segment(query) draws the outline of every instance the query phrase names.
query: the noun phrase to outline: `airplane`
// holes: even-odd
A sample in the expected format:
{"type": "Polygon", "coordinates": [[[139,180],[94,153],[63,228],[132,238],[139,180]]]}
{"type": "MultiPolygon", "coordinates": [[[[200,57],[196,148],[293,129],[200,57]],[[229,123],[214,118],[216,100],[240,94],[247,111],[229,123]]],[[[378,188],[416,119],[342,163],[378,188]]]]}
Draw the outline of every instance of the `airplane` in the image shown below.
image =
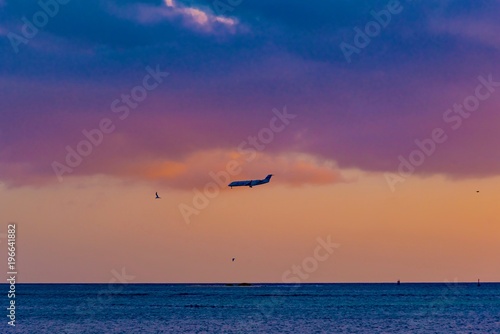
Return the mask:
{"type": "Polygon", "coordinates": [[[156,192],[155,196],[156,195],[155,199],[161,199],[161,196],[160,198],[157,192],[156,192]]]}
{"type": "Polygon", "coordinates": [[[248,186],[251,188],[254,186],[263,184],[268,183],[273,175],[274,174],[268,174],[265,179],[259,180],[253,180],[235,181],[231,182],[228,186],[232,188],[232,187],[241,186],[248,186]]]}

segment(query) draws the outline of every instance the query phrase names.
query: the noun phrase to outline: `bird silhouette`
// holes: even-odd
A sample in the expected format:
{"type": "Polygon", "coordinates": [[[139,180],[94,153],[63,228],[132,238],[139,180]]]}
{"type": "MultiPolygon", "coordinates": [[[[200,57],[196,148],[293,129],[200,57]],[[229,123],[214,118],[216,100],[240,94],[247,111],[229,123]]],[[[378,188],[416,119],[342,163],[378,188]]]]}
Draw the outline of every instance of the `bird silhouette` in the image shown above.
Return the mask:
{"type": "Polygon", "coordinates": [[[235,258],[232,258],[232,262],[236,261],[235,260],[235,258]]]}
{"type": "Polygon", "coordinates": [[[155,199],[161,199],[161,196],[160,198],[158,194],[156,191],[156,195],[155,199]]]}

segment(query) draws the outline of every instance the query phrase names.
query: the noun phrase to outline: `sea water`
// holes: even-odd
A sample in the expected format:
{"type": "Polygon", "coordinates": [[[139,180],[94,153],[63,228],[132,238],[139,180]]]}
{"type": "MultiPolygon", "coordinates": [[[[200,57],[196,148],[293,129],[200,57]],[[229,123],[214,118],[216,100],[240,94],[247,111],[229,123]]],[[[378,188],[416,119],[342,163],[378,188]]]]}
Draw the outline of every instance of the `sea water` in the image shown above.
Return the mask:
{"type": "MultiPolygon", "coordinates": [[[[0,333],[27,333],[500,333],[500,283],[483,283],[479,286],[471,283],[440,283],[394,284],[254,284],[247,286],[212,284],[17,284],[16,289],[16,327],[9,326],[7,294],[4,299],[4,314],[0,333]]],[[[8,291],[8,286],[3,284],[3,291],[8,291]]]]}

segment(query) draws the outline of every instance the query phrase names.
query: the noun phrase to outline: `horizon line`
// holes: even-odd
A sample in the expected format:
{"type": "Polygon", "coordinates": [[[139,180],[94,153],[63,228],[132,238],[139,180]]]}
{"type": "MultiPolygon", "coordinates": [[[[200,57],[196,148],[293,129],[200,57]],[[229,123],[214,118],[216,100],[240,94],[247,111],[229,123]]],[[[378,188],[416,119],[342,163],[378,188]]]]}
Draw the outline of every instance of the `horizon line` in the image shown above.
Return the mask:
{"type": "MultiPolygon", "coordinates": [[[[229,285],[227,284],[236,285],[240,284],[263,285],[317,285],[324,284],[322,285],[333,284],[393,284],[398,285],[398,281],[385,281],[383,282],[310,282],[294,283],[272,282],[187,282],[189,283],[181,282],[135,282],[131,283],[113,282],[114,283],[106,282],[16,282],[16,285],[27,285],[31,284],[46,285],[58,284],[73,285],[109,284],[132,285],[229,285]]],[[[423,282],[417,281],[405,281],[407,282],[400,281],[399,285],[408,284],[477,284],[479,281],[451,281],[447,282],[441,281],[427,281],[423,282]]],[[[480,281],[480,284],[500,284],[500,281],[480,281]]],[[[0,283],[0,285],[9,285],[9,283],[0,283]]]]}

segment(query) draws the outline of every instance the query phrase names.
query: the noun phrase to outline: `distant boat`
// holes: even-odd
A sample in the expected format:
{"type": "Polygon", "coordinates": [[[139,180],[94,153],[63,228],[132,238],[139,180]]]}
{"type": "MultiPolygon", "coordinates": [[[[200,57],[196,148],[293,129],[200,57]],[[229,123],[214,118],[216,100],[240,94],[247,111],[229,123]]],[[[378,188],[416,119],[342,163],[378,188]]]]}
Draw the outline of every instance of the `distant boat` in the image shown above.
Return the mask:
{"type": "Polygon", "coordinates": [[[237,283],[239,284],[233,283],[235,284],[231,283],[226,283],[225,286],[236,286],[243,287],[252,286],[252,284],[250,283],[237,283]]]}
{"type": "Polygon", "coordinates": [[[400,280],[398,280],[397,283],[397,285],[400,285],[400,280]]]}

